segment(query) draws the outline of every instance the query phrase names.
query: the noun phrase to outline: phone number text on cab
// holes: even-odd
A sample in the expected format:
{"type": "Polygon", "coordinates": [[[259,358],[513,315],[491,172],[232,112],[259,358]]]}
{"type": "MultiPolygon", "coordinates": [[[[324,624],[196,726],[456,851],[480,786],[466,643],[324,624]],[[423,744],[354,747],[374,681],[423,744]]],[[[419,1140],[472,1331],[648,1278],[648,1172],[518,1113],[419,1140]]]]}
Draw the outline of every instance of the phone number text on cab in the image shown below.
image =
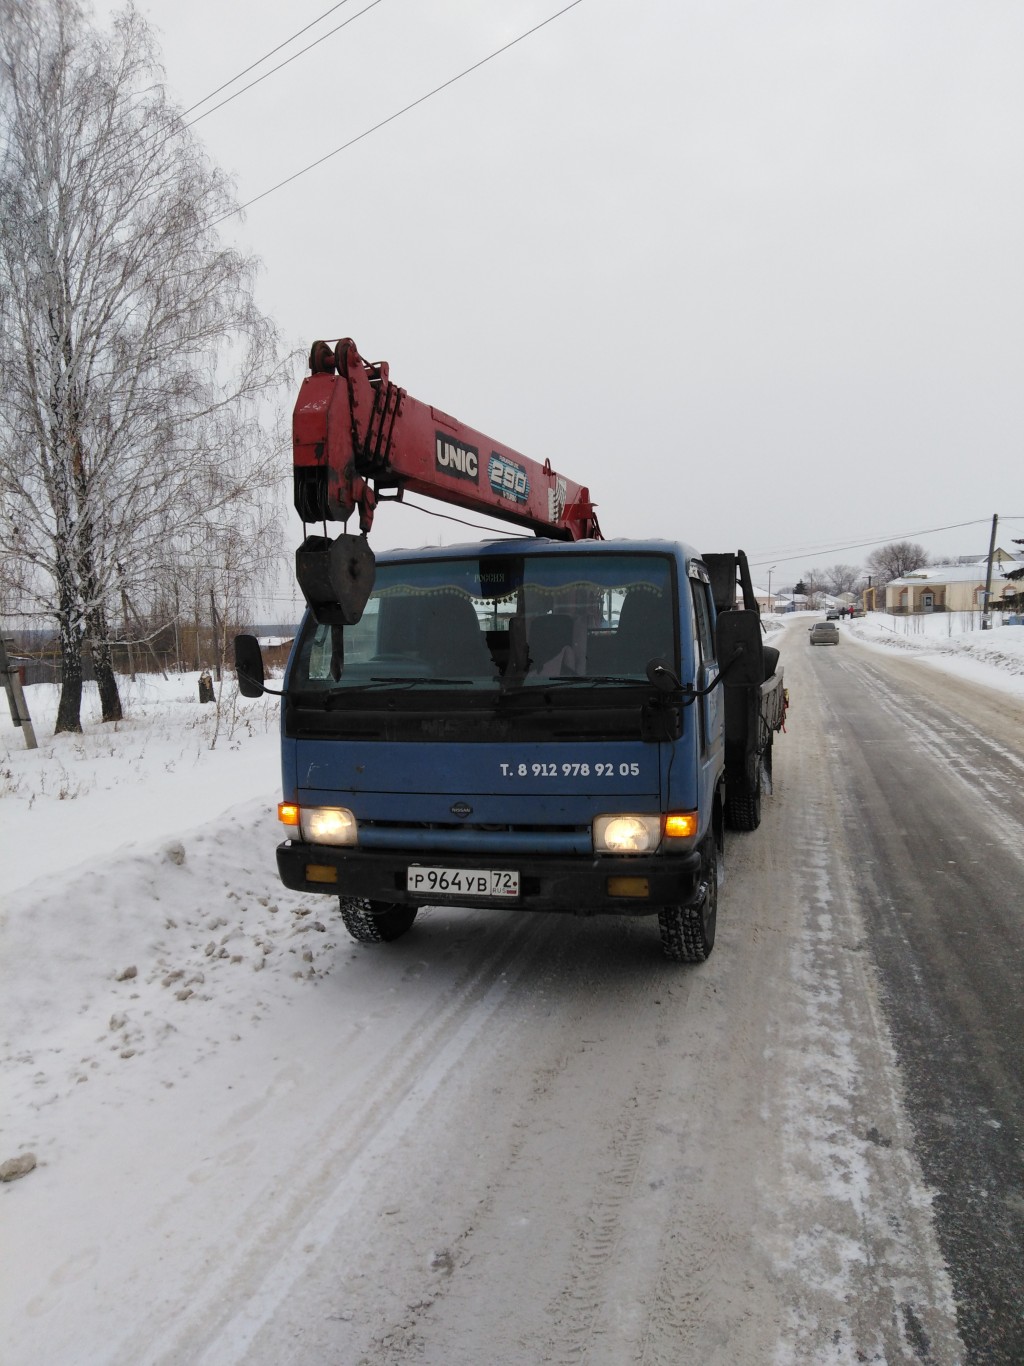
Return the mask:
{"type": "Polygon", "coordinates": [[[499,763],[502,777],[558,778],[563,777],[637,777],[640,773],[640,765],[638,761],[599,762],[567,762],[499,763]]]}

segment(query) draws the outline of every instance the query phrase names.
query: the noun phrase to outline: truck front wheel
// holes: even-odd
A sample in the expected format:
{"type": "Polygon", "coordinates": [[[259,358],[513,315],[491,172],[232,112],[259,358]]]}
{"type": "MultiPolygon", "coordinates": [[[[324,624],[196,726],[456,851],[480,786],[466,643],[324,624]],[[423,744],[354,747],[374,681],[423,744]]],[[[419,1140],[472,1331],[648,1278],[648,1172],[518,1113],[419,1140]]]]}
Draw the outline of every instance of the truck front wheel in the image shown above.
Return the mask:
{"type": "Polygon", "coordinates": [[[761,819],[762,779],[762,758],[758,755],[755,762],[755,776],[753,784],[735,782],[728,785],[725,810],[727,828],[738,831],[753,831],[759,827],[761,819]]]}
{"type": "Polygon", "coordinates": [[[688,906],[670,906],[660,908],[658,914],[659,926],[664,954],[675,962],[694,963],[704,962],[710,956],[715,942],[718,896],[718,858],[713,836],[705,844],[701,878],[701,893],[696,903],[688,906]]]}
{"type": "Polygon", "coordinates": [[[382,902],[342,896],[339,900],[340,915],[347,930],[353,939],[361,943],[379,943],[393,941],[407,932],[415,920],[418,908],[414,905],[382,902]]]}

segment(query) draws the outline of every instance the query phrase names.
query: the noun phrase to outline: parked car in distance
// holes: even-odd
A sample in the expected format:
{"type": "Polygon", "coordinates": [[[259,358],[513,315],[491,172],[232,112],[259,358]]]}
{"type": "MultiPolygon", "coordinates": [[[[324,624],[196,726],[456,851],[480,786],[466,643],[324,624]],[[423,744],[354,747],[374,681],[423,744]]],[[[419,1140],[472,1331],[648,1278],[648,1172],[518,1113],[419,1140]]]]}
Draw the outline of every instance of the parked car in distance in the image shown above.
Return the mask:
{"type": "Polygon", "coordinates": [[[839,608],[831,608],[826,613],[826,621],[838,620],[843,615],[839,608]]]}
{"type": "Polygon", "coordinates": [[[838,645],[840,637],[839,629],[835,622],[826,621],[813,624],[809,629],[809,640],[811,645],[826,645],[831,644],[838,645]]]}

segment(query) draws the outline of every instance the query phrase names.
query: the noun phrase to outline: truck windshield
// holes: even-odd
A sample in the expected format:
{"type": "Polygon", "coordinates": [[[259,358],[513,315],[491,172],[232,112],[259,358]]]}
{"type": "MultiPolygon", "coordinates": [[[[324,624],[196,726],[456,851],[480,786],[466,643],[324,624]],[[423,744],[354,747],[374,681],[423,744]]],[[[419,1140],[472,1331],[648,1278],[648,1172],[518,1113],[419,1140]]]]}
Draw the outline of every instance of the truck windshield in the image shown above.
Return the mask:
{"type": "Polygon", "coordinates": [[[378,563],[374,589],[359,624],[342,628],[307,622],[292,669],[290,687],[301,692],[397,687],[465,692],[550,687],[598,687],[645,682],[648,662],[656,658],[678,669],[675,621],[674,561],[668,555],[591,551],[587,553],[521,555],[491,552],[473,556],[378,563]]]}

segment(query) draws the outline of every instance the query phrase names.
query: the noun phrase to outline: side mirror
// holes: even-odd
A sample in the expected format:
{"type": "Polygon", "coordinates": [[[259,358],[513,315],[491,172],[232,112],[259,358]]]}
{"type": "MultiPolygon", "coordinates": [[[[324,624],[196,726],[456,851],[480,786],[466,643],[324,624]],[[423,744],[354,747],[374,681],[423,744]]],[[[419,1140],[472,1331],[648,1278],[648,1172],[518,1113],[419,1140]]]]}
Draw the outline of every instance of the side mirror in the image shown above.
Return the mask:
{"type": "Polygon", "coordinates": [[[760,686],[764,679],[763,646],[759,614],[752,610],[732,610],[721,613],[717,618],[716,637],[718,658],[722,668],[723,680],[726,686],[760,686]]]}
{"type": "Polygon", "coordinates": [[[234,637],[234,647],[235,667],[239,690],[244,697],[253,698],[261,696],[265,690],[264,686],[265,674],[261,650],[257,640],[253,635],[242,634],[234,637]]]}
{"type": "Polygon", "coordinates": [[[680,691],[682,687],[681,681],[665,661],[658,659],[653,659],[646,665],[646,676],[653,687],[658,691],[664,694],[680,691]]]}

